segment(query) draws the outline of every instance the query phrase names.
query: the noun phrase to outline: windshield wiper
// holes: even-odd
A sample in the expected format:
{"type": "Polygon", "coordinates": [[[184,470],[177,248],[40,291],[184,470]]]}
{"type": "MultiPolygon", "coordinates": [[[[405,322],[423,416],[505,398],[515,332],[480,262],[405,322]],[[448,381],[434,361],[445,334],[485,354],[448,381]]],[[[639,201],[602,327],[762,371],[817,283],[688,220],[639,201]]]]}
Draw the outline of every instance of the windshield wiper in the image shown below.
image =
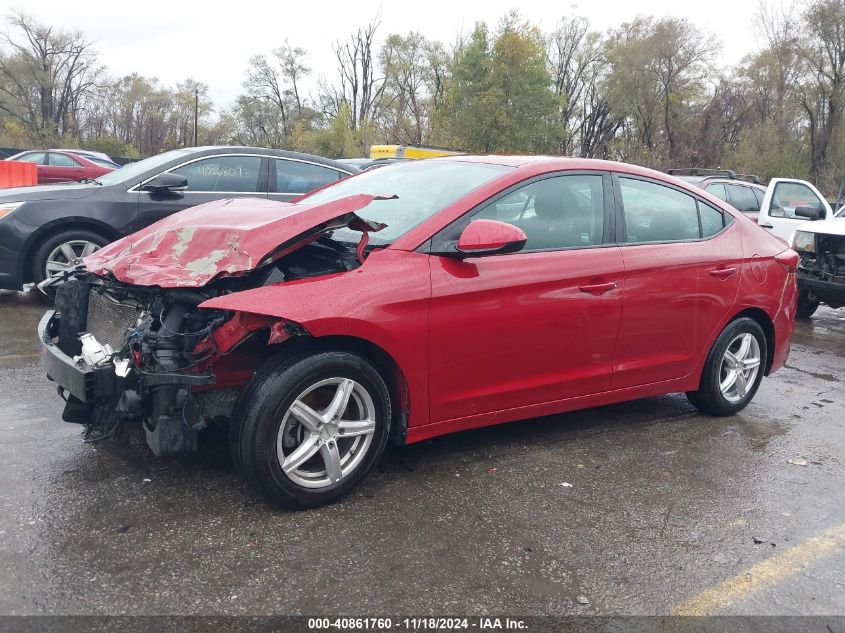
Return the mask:
{"type": "Polygon", "coordinates": [[[103,186],[103,183],[98,180],[94,178],[84,178],[79,181],[80,183],[87,184],[95,184],[99,186],[103,186]]]}

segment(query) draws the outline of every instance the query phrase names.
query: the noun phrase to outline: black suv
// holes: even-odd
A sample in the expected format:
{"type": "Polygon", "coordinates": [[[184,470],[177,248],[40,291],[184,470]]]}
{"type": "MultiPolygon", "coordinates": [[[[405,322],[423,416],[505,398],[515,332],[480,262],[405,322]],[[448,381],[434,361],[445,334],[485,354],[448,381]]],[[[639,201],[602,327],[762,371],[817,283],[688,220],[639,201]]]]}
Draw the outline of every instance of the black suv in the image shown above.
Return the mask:
{"type": "Polygon", "coordinates": [[[766,187],[762,185],[760,178],[755,175],[738,174],[730,170],[690,168],[666,170],[668,174],[675,176],[700,188],[731,205],[756,221],[766,192],[766,187]]]}
{"type": "Polygon", "coordinates": [[[182,209],[216,199],[248,196],[286,201],[359,171],[354,167],[312,155],[253,147],[200,147],[174,150],[134,163],[85,183],[60,184],[14,188],[0,191],[0,289],[21,289],[25,282],[39,282],[76,264],[84,257],[104,245],[182,209]]]}

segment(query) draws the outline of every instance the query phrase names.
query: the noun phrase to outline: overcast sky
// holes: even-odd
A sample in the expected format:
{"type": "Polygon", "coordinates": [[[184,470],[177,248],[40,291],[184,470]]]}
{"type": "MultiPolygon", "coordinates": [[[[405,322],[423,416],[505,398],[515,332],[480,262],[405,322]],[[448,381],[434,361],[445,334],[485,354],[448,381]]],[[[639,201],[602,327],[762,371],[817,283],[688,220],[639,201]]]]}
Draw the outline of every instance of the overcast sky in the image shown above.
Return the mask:
{"type": "Polygon", "coordinates": [[[122,0],[83,0],[77,3],[64,0],[0,0],[3,16],[22,9],[42,22],[67,30],[82,30],[95,41],[103,62],[114,76],[137,72],[172,85],[190,76],[207,83],[217,107],[227,107],[238,94],[250,56],[269,52],[286,38],[309,51],[309,63],[314,71],[313,84],[319,74],[334,77],[331,43],[367,23],[381,9],[381,38],[392,32],[422,31],[428,37],[451,43],[459,31],[467,32],[481,19],[493,24],[510,9],[516,7],[524,17],[547,31],[553,29],[560,16],[575,13],[587,17],[596,29],[604,31],[638,15],[688,17],[722,42],[720,66],[732,64],[757,47],[752,24],[758,5],[758,0],[598,0],[574,3],[533,0],[428,0],[417,1],[331,0],[302,1],[184,0],[129,2],[122,0]]]}

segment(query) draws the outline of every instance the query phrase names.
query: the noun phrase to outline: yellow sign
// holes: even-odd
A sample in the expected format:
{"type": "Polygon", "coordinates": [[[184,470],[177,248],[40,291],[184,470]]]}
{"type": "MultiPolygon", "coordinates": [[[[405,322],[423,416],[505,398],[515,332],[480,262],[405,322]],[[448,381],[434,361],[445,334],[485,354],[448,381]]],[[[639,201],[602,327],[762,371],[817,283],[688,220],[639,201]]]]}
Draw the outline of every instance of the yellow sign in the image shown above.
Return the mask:
{"type": "Polygon", "coordinates": [[[373,145],[370,149],[370,159],[400,158],[409,159],[419,159],[462,154],[465,152],[451,150],[440,148],[426,147],[407,145],[373,145]]]}

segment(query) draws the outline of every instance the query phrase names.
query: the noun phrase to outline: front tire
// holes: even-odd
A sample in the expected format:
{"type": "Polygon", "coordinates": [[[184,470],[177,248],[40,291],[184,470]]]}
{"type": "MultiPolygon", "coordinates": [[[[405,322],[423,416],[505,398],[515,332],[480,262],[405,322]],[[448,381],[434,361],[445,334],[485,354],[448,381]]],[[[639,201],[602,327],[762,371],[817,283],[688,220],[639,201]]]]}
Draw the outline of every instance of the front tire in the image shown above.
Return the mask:
{"type": "Polygon", "coordinates": [[[808,319],[813,315],[820,305],[820,300],[807,290],[799,288],[796,309],[796,317],[802,319],[808,319]]]}
{"type": "Polygon", "coordinates": [[[387,386],[377,370],[366,358],[348,352],[330,351],[309,354],[267,365],[253,377],[241,397],[232,418],[230,444],[235,465],[251,486],[271,501],[290,509],[300,509],[324,505],[345,495],[375,466],[383,454],[390,431],[391,405],[387,386]]]}
{"type": "Polygon", "coordinates": [[[706,360],[698,391],[686,393],[690,402],[702,412],[717,416],[727,416],[732,415],[743,409],[754,397],[762,380],[768,351],[766,339],[762,329],[756,321],[750,318],[739,318],[728,324],[716,340],[706,360]]]}

